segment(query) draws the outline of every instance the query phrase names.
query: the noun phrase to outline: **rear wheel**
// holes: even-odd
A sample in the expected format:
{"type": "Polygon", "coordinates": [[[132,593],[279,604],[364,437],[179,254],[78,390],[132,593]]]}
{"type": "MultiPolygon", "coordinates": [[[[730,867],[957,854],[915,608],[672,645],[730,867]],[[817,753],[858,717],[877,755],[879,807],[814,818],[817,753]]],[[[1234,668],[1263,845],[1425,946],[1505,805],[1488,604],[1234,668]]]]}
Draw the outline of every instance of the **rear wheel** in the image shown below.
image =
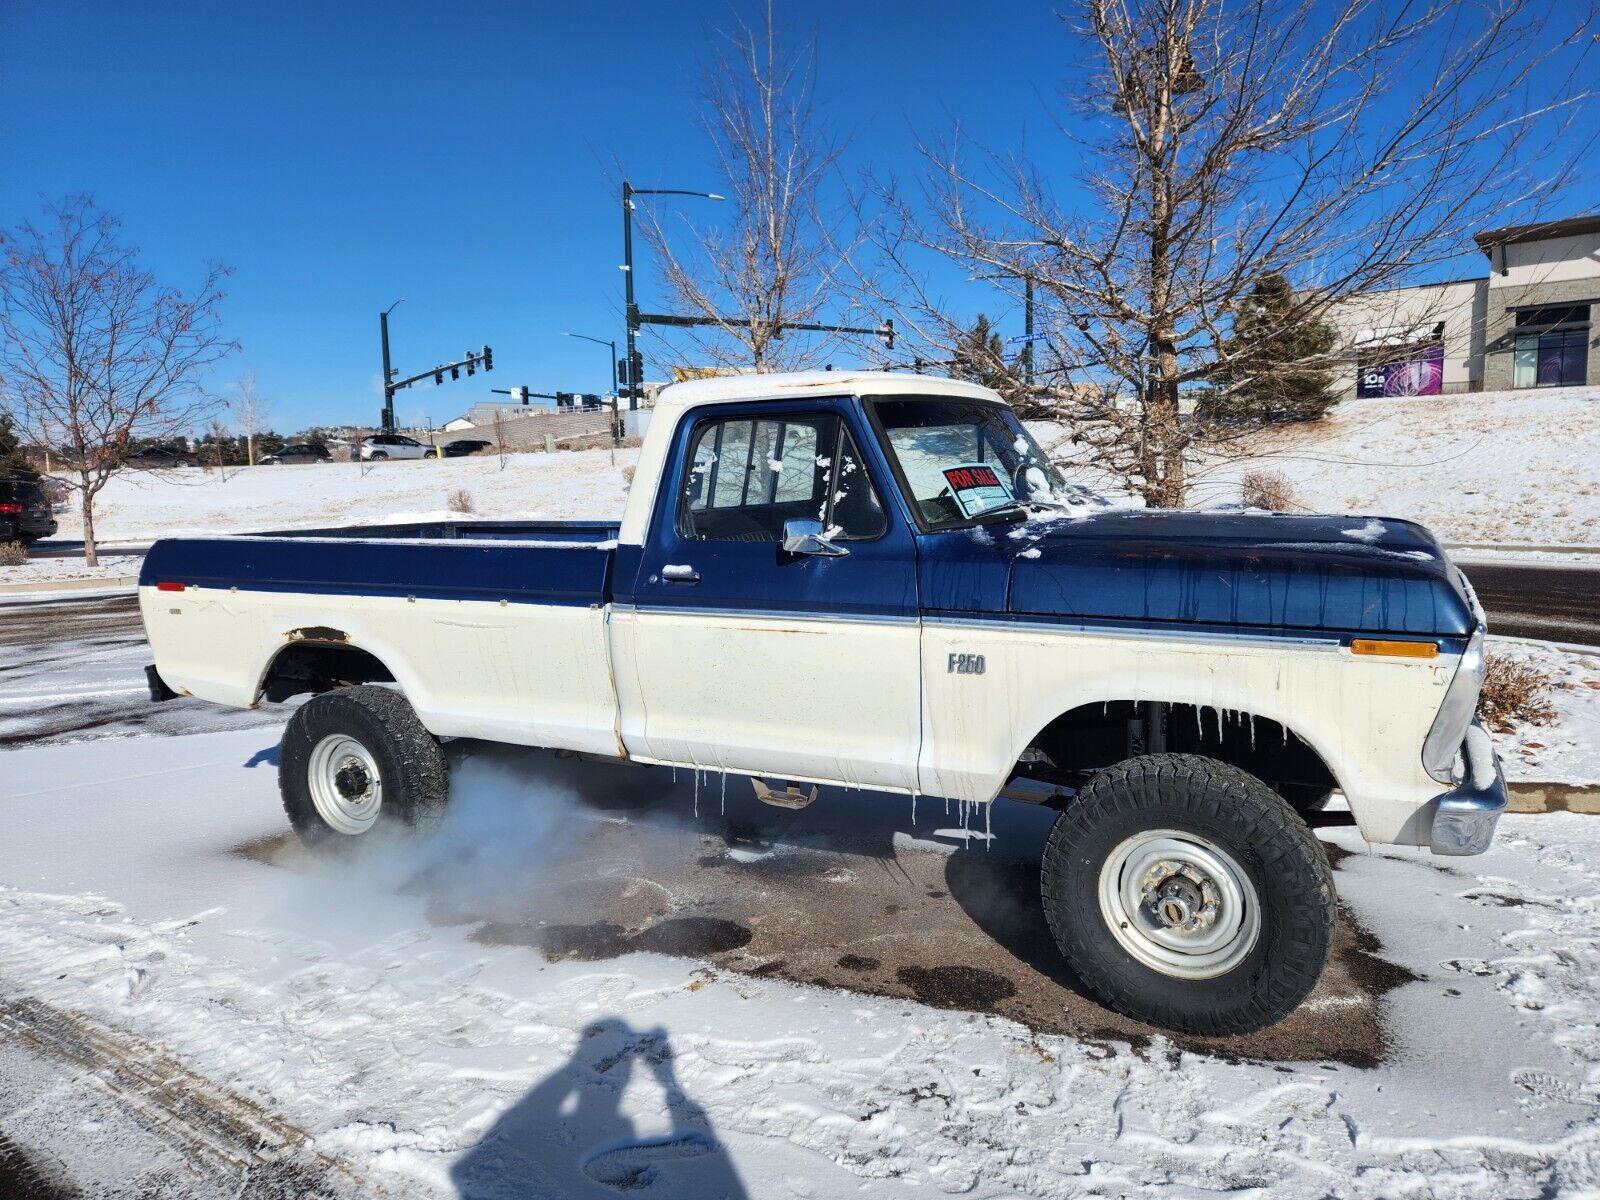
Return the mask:
{"type": "Polygon", "coordinates": [[[1188,1033],[1210,1035],[1245,1033],[1268,1026],[1292,1012],[1315,986],[1330,952],[1337,900],[1326,856],[1305,823],[1264,783],[1238,768],[1199,756],[1171,754],[1133,758],[1097,775],[1057,819],[1043,857],[1042,888],[1045,912],[1058,946],[1079,977],[1111,1008],[1141,1020],[1188,1033]]]}
{"type": "Polygon", "coordinates": [[[388,457],[387,453],[380,451],[375,451],[368,456],[370,460],[374,461],[381,460],[386,460],[388,457]]]}
{"type": "Polygon", "coordinates": [[[290,720],[280,745],[279,780],[284,807],[295,832],[306,845],[321,849],[343,848],[383,827],[404,829],[424,826],[442,811],[448,796],[448,769],[442,750],[401,693],[375,686],[354,686],[318,695],[301,706],[290,720]]]}

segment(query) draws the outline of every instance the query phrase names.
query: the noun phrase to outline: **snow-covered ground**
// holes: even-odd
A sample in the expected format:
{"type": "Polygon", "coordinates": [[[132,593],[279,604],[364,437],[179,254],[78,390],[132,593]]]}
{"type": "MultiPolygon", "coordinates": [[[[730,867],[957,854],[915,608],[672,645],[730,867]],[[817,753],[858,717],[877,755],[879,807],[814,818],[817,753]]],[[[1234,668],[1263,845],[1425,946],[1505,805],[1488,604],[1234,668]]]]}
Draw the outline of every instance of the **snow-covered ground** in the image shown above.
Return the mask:
{"type": "Polygon", "coordinates": [[[1551,678],[1550,702],[1557,717],[1548,725],[1520,725],[1511,732],[1494,736],[1503,757],[1507,780],[1547,781],[1577,785],[1600,784],[1600,652],[1567,650],[1534,640],[1490,637],[1490,651],[1530,663],[1551,678]]]}
{"type": "Polygon", "coordinates": [[[1221,459],[1195,465],[1192,503],[1237,501],[1240,476],[1251,470],[1276,470],[1291,480],[1301,505],[1309,511],[1370,513],[1418,519],[1448,542],[1594,546],[1600,514],[1600,388],[1569,388],[1538,391],[1489,392],[1423,398],[1344,401],[1318,423],[1284,426],[1253,438],[1221,459]]]}
{"type": "MultiPolygon", "coordinates": [[[[1319,422],[1283,425],[1240,438],[1214,454],[1195,453],[1190,464],[1190,505],[1205,507],[1239,503],[1241,476],[1254,470],[1285,475],[1296,493],[1295,511],[1386,515],[1419,520],[1448,543],[1594,547],[1600,500],[1600,387],[1341,401],[1319,422]]],[[[1063,462],[1071,479],[1110,492],[1116,487],[1104,474],[1081,463],[1083,451],[1073,446],[1062,426],[1032,421],[1029,429],[1063,462]]],[[[1549,555],[1551,562],[1573,562],[1571,555],[1549,555]]]]}
{"type": "MultiPolygon", "coordinates": [[[[96,534],[105,542],[142,542],[161,536],[427,519],[463,518],[451,509],[451,496],[459,490],[467,491],[476,517],[504,519],[620,517],[627,486],[623,471],[635,462],[638,450],[624,447],[613,455],[608,451],[510,454],[503,469],[497,456],[359,464],[339,463],[229,469],[226,473],[196,469],[118,472],[106,486],[96,507],[96,534]]],[[[81,537],[80,516],[74,511],[58,516],[61,539],[81,537]]]]}
{"type": "Polygon", "coordinates": [[[101,555],[97,567],[88,567],[81,557],[53,558],[30,557],[25,563],[10,566],[0,565],[0,589],[12,584],[49,584],[90,580],[112,581],[138,575],[143,556],[136,555],[101,555]]]}
{"type": "MultiPolygon", "coordinates": [[[[1600,502],[1600,387],[1341,402],[1323,422],[1279,427],[1232,447],[1227,457],[1194,463],[1192,501],[1196,506],[1238,501],[1240,476],[1257,468],[1281,472],[1293,483],[1301,507],[1311,511],[1384,514],[1419,519],[1447,542],[1593,546],[1600,502]]],[[[357,464],[332,464],[212,471],[120,472],[102,495],[96,526],[106,541],[139,541],[170,534],[299,527],[448,515],[450,494],[464,487],[478,515],[496,518],[618,517],[627,489],[623,471],[637,460],[636,449],[615,452],[597,451],[511,455],[503,470],[497,457],[357,464]]],[[[1056,426],[1034,424],[1041,442],[1071,456],[1056,426]]],[[[77,517],[62,513],[60,537],[78,537],[77,517]]],[[[1095,487],[1107,482],[1094,472],[1079,470],[1073,476],[1095,487]]]]}
{"type": "MultiPolygon", "coordinates": [[[[0,1129],[93,1184],[109,1127],[92,1109],[110,1091],[158,1110],[148,1128],[188,1138],[192,1122],[228,1120],[336,1192],[414,1196],[1025,1196],[1522,1197],[1592,1194],[1600,1176],[1600,820],[1560,814],[1509,818],[1489,855],[1451,862],[1393,848],[1367,853],[1349,832],[1334,835],[1341,895],[1387,965],[1372,966],[1384,1036],[1369,1062],[1323,1057],[1313,1031],[1307,1060],[1176,1043],[1158,1034],[1055,1035],[997,1015],[767,977],[731,952],[683,956],[641,934],[602,953],[500,936],[510,906],[533,933],[574,887],[605,883],[649,925],[682,899],[651,881],[664,859],[737,854],[745,888],[785,878],[819,817],[790,816],[783,836],[735,835],[713,823],[714,803],[652,773],[558,762],[531,752],[470,756],[456,765],[453,808],[437,832],[341,862],[316,861],[284,841],[267,731],[248,731],[17,750],[0,756],[6,784],[0,810],[0,1026],[35,1053],[67,1055],[53,1086],[17,1079],[0,1102],[0,1129]],[[71,1089],[87,1041],[104,1060],[98,1092],[71,1089]]],[[[885,882],[917,879],[932,825],[915,835],[900,804],[891,818],[909,831],[886,857],[854,859],[853,870],[885,882]]],[[[1331,1032],[1355,1019],[1364,1000],[1330,995],[1316,1015],[1331,1032]]],[[[167,1180],[160,1195],[212,1195],[207,1179],[167,1180]]],[[[984,967],[1004,967],[1010,951],[996,942],[984,967]]],[[[868,915],[890,933],[906,918],[868,915]]],[[[149,1180],[119,1176],[124,1195],[149,1180]]]]}

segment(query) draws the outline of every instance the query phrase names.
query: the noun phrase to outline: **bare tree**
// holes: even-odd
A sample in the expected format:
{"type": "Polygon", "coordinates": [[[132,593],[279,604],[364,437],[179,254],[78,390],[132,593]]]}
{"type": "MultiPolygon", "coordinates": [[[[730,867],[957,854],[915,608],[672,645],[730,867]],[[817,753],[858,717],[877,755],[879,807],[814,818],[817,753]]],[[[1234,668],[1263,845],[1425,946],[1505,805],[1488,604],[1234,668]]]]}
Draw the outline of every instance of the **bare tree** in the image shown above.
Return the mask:
{"type": "MultiPolygon", "coordinates": [[[[1155,505],[1181,506],[1186,496],[1185,452],[1207,427],[1181,414],[1180,397],[1237,386],[1257,369],[1314,369],[1334,362],[1250,362],[1249,346],[1282,347],[1280,333],[1323,320],[1350,297],[1418,281],[1433,267],[1470,249],[1469,233],[1507,215],[1534,210],[1570,177],[1574,155],[1557,157],[1563,132],[1581,126],[1592,94],[1581,80],[1592,55],[1583,17],[1560,3],[1526,0],[1383,5],[1372,0],[1078,0],[1067,17],[1085,76],[1070,83],[1080,120],[1055,122],[1080,164],[1071,181],[1049,179],[1023,156],[967,148],[956,138],[922,148],[933,170],[921,193],[908,195],[894,180],[874,180],[876,266],[892,271],[904,334],[936,351],[956,346],[965,331],[930,287],[922,256],[930,251],[1017,296],[1031,282],[1046,343],[1037,361],[1041,389],[1088,458],[1155,505]],[[1234,339],[1233,319],[1259,282],[1275,273],[1293,282],[1295,302],[1280,313],[1284,328],[1234,339]]],[[[1020,373],[1020,359],[988,364],[1020,373]]]]}
{"type": "Polygon", "coordinates": [[[242,379],[235,385],[234,394],[228,402],[229,406],[236,415],[240,429],[246,440],[246,461],[249,466],[256,466],[256,436],[266,423],[271,404],[259,394],[255,372],[248,369],[242,379]]]}
{"type": "Polygon", "coordinates": [[[203,421],[217,404],[204,385],[210,369],[236,347],[220,334],[219,312],[225,268],[208,265],[195,292],[188,295],[160,283],[137,262],[136,251],[119,242],[120,221],[80,195],[47,207],[43,229],[27,222],[5,236],[0,266],[0,383],[36,443],[62,446],[64,483],[77,494],[81,508],[86,562],[98,564],[94,523],[95,501],[135,437],[174,438],[203,421]]]}
{"type": "Polygon", "coordinates": [[[836,292],[839,223],[825,211],[822,192],[840,151],[820,130],[814,107],[814,43],[793,54],[779,47],[770,0],[760,31],[740,23],[707,74],[704,92],[705,126],[726,183],[729,218],[725,224],[696,227],[685,220],[688,250],[680,252],[656,214],[646,212],[640,228],[661,262],[667,286],[681,314],[701,320],[683,339],[703,363],[769,372],[820,363],[837,339],[785,335],[785,325],[830,323],[836,292]]]}

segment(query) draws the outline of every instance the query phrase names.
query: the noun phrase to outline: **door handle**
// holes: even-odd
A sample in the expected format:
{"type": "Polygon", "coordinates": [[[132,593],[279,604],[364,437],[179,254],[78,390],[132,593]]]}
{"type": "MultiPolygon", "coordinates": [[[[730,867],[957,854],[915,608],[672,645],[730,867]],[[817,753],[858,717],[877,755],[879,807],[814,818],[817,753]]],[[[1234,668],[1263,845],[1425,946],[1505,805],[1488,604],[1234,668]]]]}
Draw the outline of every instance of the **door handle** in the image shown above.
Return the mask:
{"type": "Polygon", "coordinates": [[[680,564],[666,564],[661,571],[661,576],[666,582],[695,584],[699,582],[701,577],[698,571],[690,565],[680,564]]]}

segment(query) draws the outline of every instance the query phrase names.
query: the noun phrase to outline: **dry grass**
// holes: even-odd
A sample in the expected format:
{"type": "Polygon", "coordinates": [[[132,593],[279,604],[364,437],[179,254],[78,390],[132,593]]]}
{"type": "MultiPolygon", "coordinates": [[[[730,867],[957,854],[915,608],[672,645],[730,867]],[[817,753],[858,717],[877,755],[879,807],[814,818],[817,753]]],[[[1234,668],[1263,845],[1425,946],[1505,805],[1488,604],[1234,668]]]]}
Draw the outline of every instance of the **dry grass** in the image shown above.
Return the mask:
{"type": "Polygon", "coordinates": [[[450,511],[463,514],[474,514],[476,510],[474,501],[471,492],[464,488],[459,488],[448,495],[447,506],[450,511]]]}
{"type": "Polygon", "coordinates": [[[1529,662],[1489,652],[1485,659],[1485,679],[1478,705],[1478,715],[1487,727],[1496,733],[1510,733],[1520,724],[1543,725],[1555,720],[1556,712],[1549,699],[1552,683],[1550,675],[1529,662]]]}
{"type": "Polygon", "coordinates": [[[27,559],[26,547],[21,542],[15,541],[0,542],[0,566],[21,566],[27,559]]]}
{"type": "Polygon", "coordinates": [[[631,486],[633,482],[636,468],[632,465],[622,467],[622,473],[625,483],[631,486]]]}
{"type": "Polygon", "coordinates": [[[1296,495],[1293,487],[1285,476],[1278,472],[1261,470],[1254,470],[1242,475],[1240,482],[1241,501],[1247,507],[1279,512],[1284,512],[1296,506],[1296,495]]]}

